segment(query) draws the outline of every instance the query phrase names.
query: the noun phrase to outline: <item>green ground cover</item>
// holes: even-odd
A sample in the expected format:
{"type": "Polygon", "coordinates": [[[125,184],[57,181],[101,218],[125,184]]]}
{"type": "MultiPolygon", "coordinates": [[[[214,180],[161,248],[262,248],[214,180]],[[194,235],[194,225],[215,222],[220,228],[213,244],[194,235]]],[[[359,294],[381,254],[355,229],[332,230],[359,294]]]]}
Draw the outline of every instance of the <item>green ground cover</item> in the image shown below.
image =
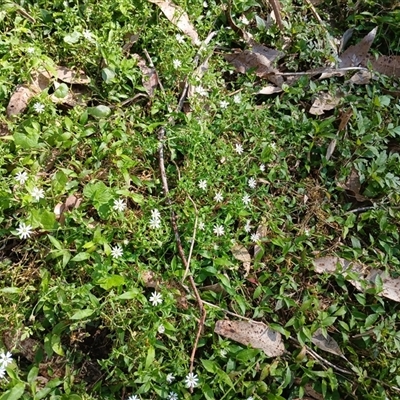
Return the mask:
{"type": "MultiPolygon", "coordinates": [[[[400,399],[400,343],[398,302],[383,295],[384,281],[376,277],[373,287],[363,284],[357,289],[348,280],[360,278],[354,273],[316,274],[313,262],[318,257],[333,255],[387,272],[394,279],[400,274],[399,220],[400,180],[399,146],[400,106],[396,78],[378,74],[364,86],[349,82],[350,74],[322,79],[308,75],[283,85],[281,93],[270,95],[256,94],[267,82],[251,70],[241,74],[223,56],[247,45],[229,23],[225,5],[211,1],[176,2],[187,14],[202,41],[214,30],[212,40],[200,49],[151,2],[131,0],[39,1],[0,4],[0,365],[0,399],[300,399],[400,399]],[[281,334],[286,351],[278,358],[214,333],[215,322],[227,318],[240,321],[240,316],[267,324],[281,334]],[[338,93],[342,93],[339,105],[321,115],[310,114],[309,108],[320,92],[338,93]],[[326,352],[311,340],[317,330],[337,341],[341,354],[326,352]],[[166,200],[159,164],[160,129],[165,128],[164,163],[171,196],[166,200]],[[194,345],[200,322],[199,303],[186,275],[192,277],[207,313],[198,345],[194,345]],[[191,256],[188,272],[180,258],[170,211],[175,214],[184,253],[191,256]],[[80,82],[56,78],[61,66],[82,73],[80,82]],[[158,76],[152,93],[144,76],[152,61],[158,76]],[[231,250],[241,245],[252,260],[245,266],[231,250]],[[11,106],[22,110],[10,116],[10,99],[20,84],[22,93],[11,106]],[[182,109],[177,108],[186,79],[191,88],[182,109]],[[202,74],[194,72],[207,58],[208,64],[202,74]],[[327,149],[337,139],[333,154],[327,158],[327,149]],[[45,84],[39,86],[36,74],[43,73],[45,84]],[[197,347],[192,370],[190,359],[193,347],[197,347]],[[336,136],[346,114],[349,120],[336,136]],[[307,351],[312,348],[322,360],[307,351]]],[[[286,53],[277,67],[284,73],[336,65],[339,61],[329,42],[338,44],[346,28],[355,28],[350,44],[358,43],[376,25],[379,29],[371,51],[375,54],[400,54],[400,11],[389,4],[341,2],[323,2],[316,7],[323,23],[317,20],[307,1],[282,1],[283,30],[265,25],[271,10],[264,2],[234,0],[229,13],[239,28],[251,32],[255,41],[286,53]]]]}

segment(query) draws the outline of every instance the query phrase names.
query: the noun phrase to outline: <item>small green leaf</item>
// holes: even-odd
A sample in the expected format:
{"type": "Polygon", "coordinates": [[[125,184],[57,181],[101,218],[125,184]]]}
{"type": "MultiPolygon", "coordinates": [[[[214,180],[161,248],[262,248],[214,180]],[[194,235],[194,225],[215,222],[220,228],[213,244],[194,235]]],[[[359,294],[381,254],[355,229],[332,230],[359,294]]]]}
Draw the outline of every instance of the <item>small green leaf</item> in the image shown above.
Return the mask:
{"type": "Polygon", "coordinates": [[[99,105],[95,107],[88,107],[87,110],[88,114],[99,118],[103,118],[108,117],[111,113],[111,109],[108,107],[104,105],[99,105]]]}
{"type": "Polygon", "coordinates": [[[82,252],[83,253],[79,253],[71,259],[71,261],[78,262],[86,260],[90,258],[90,253],[82,252]]]}
{"type": "Polygon", "coordinates": [[[107,277],[102,278],[97,281],[98,285],[105,290],[109,290],[114,287],[118,287],[124,285],[125,281],[125,280],[122,276],[118,275],[110,275],[107,277]]]}
{"type": "Polygon", "coordinates": [[[27,382],[30,384],[32,384],[34,380],[35,380],[38,375],[39,370],[38,367],[34,367],[36,366],[32,367],[28,374],[27,378],[27,382]]]}
{"type": "Polygon", "coordinates": [[[76,31],[72,32],[74,33],[69,34],[64,37],[64,41],[69,44],[74,44],[78,42],[81,36],[81,33],[76,31]]]}
{"type": "Polygon", "coordinates": [[[69,90],[68,86],[64,83],[62,83],[54,92],[54,94],[56,97],[61,99],[64,98],[68,95],[69,91],[69,90]]]}
{"type": "Polygon", "coordinates": [[[21,293],[21,289],[16,287],[5,287],[0,289],[0,292],[10,294],[17,294],[21,293]]]}
{"type": "Polygon", "coordinates": [[[366,318],[364,327],[367,329],[374,325],[378,318],[379,318],[379,314],[371,314],[366,318]]]}
{"type": "Polygon", "coordinates": [[[16,146],[26,150],[39,147],[38,145],[39,139],[39,134],[33,134],[27,135],[20,132],[15,132],[13,136],[14,140],[16,146]]]}
{"type": "Polygon", "coordinates": [[[125,292],[117,297],[118,300],[124,300],[133,299],[137,298],[140,293],[139,289],[132,289],[132,290],[125,292]]]}
{"type": "Polygon", "coordinates": [[[150,346],[148,350],[146,359],[145,368],[148,369],[152,364],[155,358],[155,350],[153,346],[150,346]]]}
{"type": "Polygon", "coordinates": [[[25,384],[21,382],[19,382],[11,389],[4,393],[0,398],[0,400],[17,400],[21,398],[25,391],[25,384]]]}
{"type": "Polygon", "coordinates": [[[201,361],[204,367],[207,371],[207,372],[214,373],[216,372],[217,367],[215,362],[210,360],[201,359],[201,361]]]}
{"type": "Polygon", "coordinates": [[[70,317],[70,319],[75,320],[79,320],[84,319],[90,316],[94,313],[94,310],[92,309],[83,309],[85,310],[80,310],[78,311],[70,317]]]}
{"type": "Polygon", "coordinates": [[[112,70],[108,68],[103,68],[101,74],[103,79],[106,83],[110,83],[115,76],[115,72],[112,70]]]}

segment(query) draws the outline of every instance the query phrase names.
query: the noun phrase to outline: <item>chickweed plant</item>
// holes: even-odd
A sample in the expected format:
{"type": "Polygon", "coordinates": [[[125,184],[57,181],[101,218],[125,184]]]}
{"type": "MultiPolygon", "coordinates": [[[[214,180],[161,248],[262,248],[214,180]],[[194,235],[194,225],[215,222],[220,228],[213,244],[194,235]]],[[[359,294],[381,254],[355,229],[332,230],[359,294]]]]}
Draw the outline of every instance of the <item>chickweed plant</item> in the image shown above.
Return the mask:
{"type": "MultiPolygon", "coordinates": [[[[237,34],[228,28],[225,12],[216,1],[175,3],[185,10],[202,40],[213,30],[217,34],[200,54],[201,62],[208,57],[208,67],[201,77],[195,74],[193,61],[199,49],[151,3],[143,0],[64,1],[24,0],[0,4],[0,359],[0,400],[33,399],[266,399],[273,400],[303,398],[313,389],[325,399],[353,398],[372,399],[397,398],[400,384],[400,345],[398,304],[381,296],[378,288],[358,292],[343,276],[316,276],[311,263],[316,256],[334,254],[383,270],[395,277],[400,273],[399,219],[400,167],[399,156],[400,106],[390,79],[383,76],[365,86],[354,86],[341,76],[318,81],[304,75],[278,95],[266,96],[254,94],[265,84],[251,72],[240,75],[220,54],[243,45],[237,34]],[[225,311],[266,323],[282,334],[286,350],[284,356],[271,360],[263,352],[213,334],[215,322],[228,316],[225,311]],[[6,118],[7,104],[18,85],[29,84],[33,72],[40,70],[55,71],[57,65],[83,72],[91,81],[82,85],[64,84],[69,91],[81,90],[84,100],[72,106],[52,101],[60,92],[53,79],[47,87],[28,98],[24,112],[6,118]],[[192,250],[189,269],[207,312],[191,371],[190,358],[199,324],[198,303],[188,284],[171,223],[171,209],[175,214],[184,253],[192,250]],[[318,118],[306,112],[313,97],[322,91],[335,93],[340,88],[344,94],[342,106],[318,118]],[[314,347],[311,335],[320,328],[336,340],[347,360],[314,347]],[[165,127],[164,160],[171,200],[166,202],[159,167],[158,128],[165,127]],[[161,83],[149,96],[138,58],[154,65],[161,83]],[[344,109],[352,114],[331,158],[326,158],[327,147],[336,136],[339,117],[344,109]],[[364,202],[359,202],[344,189],[349,177],[356,170],[364,202]],[[238,244],[246,247],[254,259],[246,271],[230,250],[238,244]],[[175,112],[186,79],[194,89],[181,111],[175,112]],[[322,363],[305,352],[305,345],[313,348],[331,364],[322,363]],[[351,371],[346,375],[333,367],[351,371]]],[[[305,2],[282,1],[285,29],[262,25],[270,12],[264,2],[233,0],[230,12],[237,24],[252,33],[255,40],[288,54],[286,69],[298,71],[336,63],[326,35],[338,35],[334,26],[319,24],[305,2]]],[[[348,14],[349,21],[362,25],[369,16],[348,14]]],[[[387,32],[379,31],[377,40],[383,40],[387,32]]]]}

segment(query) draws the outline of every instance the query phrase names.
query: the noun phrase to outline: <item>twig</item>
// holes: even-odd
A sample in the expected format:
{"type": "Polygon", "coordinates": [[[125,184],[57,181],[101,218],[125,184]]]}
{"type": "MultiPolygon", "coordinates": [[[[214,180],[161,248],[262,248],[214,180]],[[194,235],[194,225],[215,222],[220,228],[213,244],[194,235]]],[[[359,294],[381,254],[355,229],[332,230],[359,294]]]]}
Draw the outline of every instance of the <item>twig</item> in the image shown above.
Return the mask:
{"type": "Polygon", "coordinates": [[[36,23],[36,21],[26,10],[19,6],[18,7],[16,11],[30,21],[30,22],[35,23],[36,23]]]}
{"type": "Polygon", "coordinates": [[[301,72],[289,72],[283,73],[279,72],[275,72],[274,75],[287,76],[295,76],[312,75],[316,75],[324,73],[332,73],[339,72],[337,73],[356,70],[363,71],[368,71],[368,69],[363,67],[345,67],[343,68],[327,68],[322,70],[318,70],[301,72]]]}
{"type": "Polygon", "coordinates": [[[187,267],[185,271],[184,275],[182,279],[182,282],[184,282],[190,270],[190,264],[193,250],[195,241],[197,228],[198,220],[198,211],[195,203],[192,198],[188,196],[193,205],[195,209],[195,221],[191,243],[189,254],[187,262],[187,267]]]}
{"type": "Polygon", "coordinates": [[[281,6],[279,0],[269,0],[269,2],[272,7],[275,17],[275,19],[279,28],[282,33],[284,29],[284,28],[282,20],[281,10],[281,6]]]}
{"type": "MultiPolygon", "coordinates": [[[[206,316],[206,311],[204,307],[193,277],[189,274],[189,281],[197,301],[200,313],[200,319],[196,336],[190,359],[190,372],[193,372],[193,368],[194,360],[200,337],[204,327],[206,316]]],[[[162,183],[167,205],[172,206],[172,202],[169,193],[168,183],[165,170],[164,157],[164,149],[165,129],[163,126],[159,131],[158,135],[159,143],[158,154],[159,152],[159,164],[162,183]]],[[[183,263],[185,270],[189,270],[189,265],[184,252],[177,224],[176,215],[171,207],[171,220],[179,255],[183,263]]]]}
{"type": "Polygon", "coordinates": [[[165,91],[161,81],[159,77],[158,73],[150,56],[146,49],[143,49],[144,54],[145,54],[151,68],[153,68],[157,77],[157,81],[159,86],[165,96],[165,91]]]}
{"type": "Polygon", "coordinates": [[[375,206],[374,204],[374,206],[370,206],[362,207],[350,210],[344,213],[344,215],[350,214],[353,213],[359,213],[373,209],[377,208],[375,206]]]}

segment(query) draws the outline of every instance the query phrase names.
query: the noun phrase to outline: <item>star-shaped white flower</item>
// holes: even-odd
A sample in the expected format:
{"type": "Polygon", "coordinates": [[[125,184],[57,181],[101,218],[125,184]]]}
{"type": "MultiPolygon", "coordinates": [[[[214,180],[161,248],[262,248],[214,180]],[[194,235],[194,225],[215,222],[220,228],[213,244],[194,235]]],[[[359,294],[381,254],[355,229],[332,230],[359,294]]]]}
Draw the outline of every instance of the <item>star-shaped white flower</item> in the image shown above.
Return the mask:
{"type": "Polygon", "coordinates": [[[8,366],[13,361],[12,359],[12,355],[11,353],[7,351],[8,352],[2,352],[0,355],[0,366],[4,367],[4,368],[8,366]]]}
{"type": "Polygon", "coordinates": [[[114,202],[113,209],[117,211],[122,212],[126,209],[126,204],[124,200],[122,199],[115,199],[114,202]]]}
{"type": "Polygon", "coordinates": [[[93,35],[89,30],[84,30],[83,33],[83,37],[87,40],[91,42],[95,41],[94,40],[93,35]]]}
{"type": "Polygon", "coordinates": [[[159,334],[163,334],[165,332],[165,328],[164,325],[160,324],[162,325],[159,325],[157,330],[159,334]]]}
{"type": "Polygon", "coordinates": [[[182,64],[180,60],[176,59],[173,60],[173,65],[175,69],[176,69],[180,68],[182,64]]]}
{"type": "Polygon", "coordinates": [[[265,166],[266,165],[262,164],[259,166],[260,171],[263,172],[265,171],[265,166]]]}
{"type": "Polygon", "coordinates": [[[198,378],[196,374],[190,373],[186,376],[185,380],[185,384],[187,388],[193,388],[197,386],[198,384],[198,378]]]}
{"type": "Polygon", "coordinates": [[[221,225],[214,225],[213,231],[216,236],[223,236],[225,233],[224,227],[221,225]]]}
{"type": "Polygon", "coordinates": [[[221,109],[226,109],[228,107],[229,103],[230,102],[223,100],[225,101],[221,101],[220,104],[221,109]]]}
{"type": "Polygon", "coordinates": [[[249,195],[247,194],[246,194],[242,197],[242,201],[245,206],[249,205],[251,203],[251,199],[249,195]]]}
{"type": "Polygon", "coordinates": [[[235,150],[237,154],[241,155],[243,152],[243,146],[240,144],[235,144],[235,150]]]}
{"type": "Polygon", "coordinates": [[[241,102],[241,98],[240,94],[237,94],[233,96],[233,102],[236,104],[240,104],[241,102]]]}
{"type": "Polygon", "coordinates": [[[201,86],[197,86],[193,89],[195,89],[195,91],[199,96],[206,97],[208,94],[207,90],[201,86]]]}
{"type": "Polygon", "coordinates": [[[251,230],[250,220],[247,220],[244,228],[245,232],[249,233],[251,230]]]}
{"type": "Polygon", "coordinates": [[[140,398],[136,395],[132,395],[126,400],[140,400],[140,398]]]}
{"type": "Polygon", "coordinates": [[[26,182],[28,178],[28,174],[24,171],[23,172],[19,172],[15,175],[14,179],[20,184],[22,185],[26,182]]]}
{"type": "Polygon", "coordinates": [[[156,305],[162,304],[163,301],[161,293],[159,293],[155,291],[151,296],[149,299],[153,306],[158,306],[156,305]]]}
{"type": "Polygon", "coordinates": [[[29,54],[33,54],[35,51],[36,50],[32,47],[28,47],[26,50],[27,53],[29,54]]]}
{"type": "Polygon", "coordinates": [[[176,36],[175,36],[178,43],[182,44],[186,41],[185,40],[184,36],[180,35],[181,34],[176,34],[176,36]]]}
{"type": "Polygon", "coordinates": [[[201,221],[198,226],[198,229],[201,231],[205,230],[205,223],[202,221],[201,221]]]}
{"type": "Polygon", "coordinates": [[[44,190],[36,187],[34,187],[31,192],[31,196],[34,198],[36,202],[40,200],[40,199],[45,197],[44,194],[44,190]]]}
{"type": "Polygon", "coordinates": [[[251,239],[254,243],[255,242],[259,241],[260,237],[260,235],[256,233],[254,233],[251,235],[251,239]]]}
{"type": "Polygon", "coordinates": [[[118,245],[117,245],[113,247],[112,248],[111,253],[112,257],[116,259],[122,257],[123,253],[123,249],[118,245]]]}
{"type": "Polygon", "coordinates": [[[36,112],[40,114],[40,113],[44,112],[45,108],[45,106],[41,103],[38,102],[33,105],[33,108],[35,111],[36,112]]]}
{"type": "Polygon", "coordinates": [[[168,395],[167,398],[169,400],[178,400],[178,397],[177,393],[171,391],[168,395]]]}
{"type": "Polygon", "coordinates": [[[203,190],[205,190],[203,191],[207,190],[207,181],[205,180],[200,180],[198,184],[198,187],[203,190]]]}
{"type": "Polygon", "coordinates": [[[220,190],[219,192],[216,193],[214,197],[214,201],[218,203],[222,202],[223,200],[224,199],[222,194],[220,190]]]}
{"type": "Polygon", "coordinates": [[[3,379],[5,377],[5,373],[6,371],[4,367],[2,366],[0,366],[0,379],[3,379]]]}
{"type": "Polygon", "coordinates": [[[29,225],[25,225],[25,224],[21,222],[18,229],[16,230],[18,235],[21,239],[25,239],[30,237],[32,233],[32,227],[29,225]]]}
{"type": "Polygon", "coordinates": [[[253,177],[249,179],[248,182],[248,186],[252,189],[254,189],[256,187],[257,183],[256,179],[254,179],[253,177]]]}
{"type": "Polygon", "coordinates": [[[171,373],[169,373],[166,378],[167,383],[171,384],[175,379],[175,376],[171,373]]]}

